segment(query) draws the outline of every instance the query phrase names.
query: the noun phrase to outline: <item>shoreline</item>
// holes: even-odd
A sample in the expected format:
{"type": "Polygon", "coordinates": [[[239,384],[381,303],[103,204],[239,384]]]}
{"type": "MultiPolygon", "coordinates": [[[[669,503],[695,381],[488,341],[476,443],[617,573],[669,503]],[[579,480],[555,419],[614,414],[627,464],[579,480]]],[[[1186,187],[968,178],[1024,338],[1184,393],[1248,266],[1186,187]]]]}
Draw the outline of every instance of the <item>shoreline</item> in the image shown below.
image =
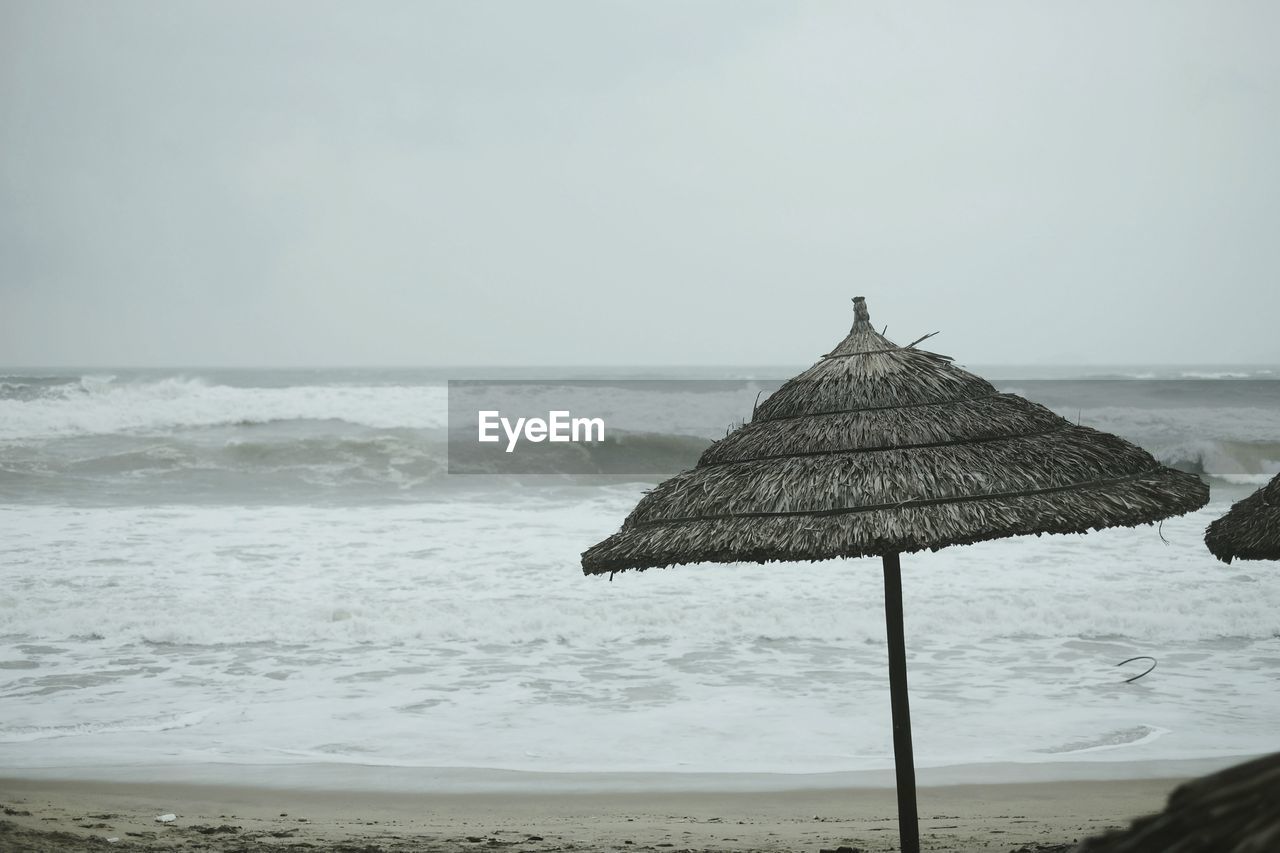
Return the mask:
{"type": "MultiPolygon", "coordinates": [[[[897,843],[896,794],[889,787],[841,787],[780,790],[604,791],[407,792],[266,787],[253,785],[2,778],[0,790],[0,850],[58,851],[101,850],[106,846],[128,851],[245,851],[295,849],[318,851],[460,851],[509,846],[533,853],[594,850],[711,851],[817,851],[845,846],[866,851],[894,851],[897,843]],[[175,814],[173,822],[157,823],[155,818],[175,814]]],[[[1188,777],[923,785],[919,789],[922,849],[955,853],[1053,849],[1161,809],[1169,792],[1188,777]]]]}
{"type": "MultiPolygon", "coordinates": [[[[265,789],[331,791],[395,794],[674,793],[686,792],[739,793],[853,789],[893,789],[897,783],[892,765],[877,769],[820,772],[544,771],[479,767],[436,767],[327,762],[294,761],[274,763],[206,762],[202,763],[77,765],[26,768],[0,764],[0,782],[73,782],[119,784],[166,784],[196,786],[245,786],[265,789]]],[[[1028,762],[992,762],[916,767],[917,785],[925,787],[1192,778],[1260,757],[1266,753],[1245,753],[1183,759],[1165,758],[1028,762]]]]}

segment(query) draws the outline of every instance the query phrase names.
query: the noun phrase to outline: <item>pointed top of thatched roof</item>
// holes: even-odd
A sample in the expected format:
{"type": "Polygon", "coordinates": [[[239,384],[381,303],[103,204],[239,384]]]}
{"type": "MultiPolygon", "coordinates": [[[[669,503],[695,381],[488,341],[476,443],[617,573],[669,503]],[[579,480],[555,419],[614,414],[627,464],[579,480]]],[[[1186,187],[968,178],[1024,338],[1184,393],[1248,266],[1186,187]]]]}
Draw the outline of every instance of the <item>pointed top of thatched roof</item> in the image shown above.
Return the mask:
{"type": "Polygon", "coordinates": [[[879,333],[871,326],[869,313],[864,297],[853,297],[855,317],[853,325],[848,335],[825,357],[832,357],[897,348],[893,343],[879,333]]]}
{"type": "Polygon", "coordinates": [[[695,468],[663,482],[643,498],[617,533],[582,554],[584,572],[599,573],[686,563],[824,559],[916,551],[1022,534],[1062,533],[1146,523],[1199,508],[1207,501],[1207,489],[1195,476],[1162,467],[1147,452],[1114,436],[1070,423],[1042,406],[996,390],[990,383],[953,365],[950,358],[890,341],[872,327],[865,300],[856,298],[853,329],[834,349],[758,405],[751,421],[707,449],[695,468]]]}
{"type": "Polygon", "coordinates": [[[1234,504],[1228,512],[1208,526],[1205,536],[1205,544],[1215,556],[1229,564],[1234,559],[1259,560],[1280,560],[1280,474],[1269,483],[1248,497],[1234,504]]]}
{"type": "MultiPolygon", "coordinates": [[[[864,297],[859,296],[852,299],[854,306],[854,323],[848,335],[830,352],[823,358],[836,358],[858,354],[890,351],[914,348],[915,344],[931,336],[927,334],[904,348],[895,344],[872,326],[868,308],[864,297]]],[[[927,352],[928,355],[950,361],[948,357],[927,352]]]]}

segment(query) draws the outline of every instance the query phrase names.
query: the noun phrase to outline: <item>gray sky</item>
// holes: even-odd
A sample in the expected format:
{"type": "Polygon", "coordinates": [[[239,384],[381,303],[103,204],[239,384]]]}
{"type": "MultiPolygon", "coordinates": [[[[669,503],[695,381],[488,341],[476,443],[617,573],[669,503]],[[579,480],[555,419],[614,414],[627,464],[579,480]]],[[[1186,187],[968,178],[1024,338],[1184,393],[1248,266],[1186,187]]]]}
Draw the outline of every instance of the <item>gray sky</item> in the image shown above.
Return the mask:
{"type": "Polygon", "coordinates": [[[901,344],[940,328],[930,347],[969,363],[1280,362],[1280,4],[1269,2],[852,3],[642,2],[181,3],[0,1],[0,365],[808,363],[835,343],[851,323],[850,296],[866,295],[873,319],[901,344]]]}

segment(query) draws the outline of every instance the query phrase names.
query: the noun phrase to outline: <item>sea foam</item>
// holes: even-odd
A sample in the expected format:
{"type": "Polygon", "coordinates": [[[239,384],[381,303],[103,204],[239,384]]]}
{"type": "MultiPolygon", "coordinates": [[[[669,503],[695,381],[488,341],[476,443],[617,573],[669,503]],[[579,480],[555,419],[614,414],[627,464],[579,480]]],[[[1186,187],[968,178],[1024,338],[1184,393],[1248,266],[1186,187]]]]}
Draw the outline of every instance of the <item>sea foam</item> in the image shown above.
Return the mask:
{"type": "MultiPolygon", "coordinates": [[[[564,771],[834,772],[891,766],[882,593],[876,561],[702,566],[585,579],[576,563],[582,546],[611,532],[639,494],[637,487],[614,487],[557,499],[526,497],[359,508],[5,508],[4,524],[27,531],[23,541],[9,544],[10,580],[0,598],[5,720],[0,726],[0,760],[10,767],[151,762],[287,760],[564,771]]],[[[923,767],[979,762],[1195,758],[1268,749],[1280,695],[1280,588],[1268,572],[1213,561],[1198,539],[1219,505],[1161,525],[1078,536],[1026,537],[903,557],[907,638],[918,759],[923,767]],[[1118,663],[1140,653],[1158,658],[1157,670],[1132,683],[1118,663]]]]}

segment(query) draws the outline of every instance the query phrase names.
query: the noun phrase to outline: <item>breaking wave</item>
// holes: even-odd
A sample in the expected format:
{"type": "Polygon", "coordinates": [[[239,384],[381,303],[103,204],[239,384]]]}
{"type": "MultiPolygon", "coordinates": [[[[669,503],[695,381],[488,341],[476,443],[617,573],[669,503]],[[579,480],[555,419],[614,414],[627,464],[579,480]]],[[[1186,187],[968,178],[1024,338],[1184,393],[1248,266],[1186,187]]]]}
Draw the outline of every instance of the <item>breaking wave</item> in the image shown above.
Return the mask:
{"type": "MultiPolygon", "coordinates": [[[[386,496],[400,499],[441,488],[449,472],[448,389],[441,380],[409,375],[394,381],[365,373],[308,373],[286,376],[264,372],[238,381],[187,375],[0,375],[0,498],[43,501],[225,500],[303,500],[386,496]]],[[[1125,437],[1150,451],[1164,463],[1235,486],[1258,486],[1280,471],[1280,382],[1199,382],[1038,381],[1000,388],[1040,400],[1068,419],[1125,437]]],[[[729,390],[708,384],[697,389],[678,385],[641,392],[618,385],[556,389],[568,409],[604,413],[610,425],[609,441],[596,445],[544,445],[525,474],[583,476],[607,474],[649,481],[692,466],[710,441],[749,411],[759,392],[754,384],[729,390]]],[[[510,473],[500,453],[480,460],[468,473],[510,473]]],[[[534,385],[528,392],[543,401],[549,386],[534,385]]]]}
{"type": "Polygon", "coordinates": [[[423,428],[444,426],[446,411],[446,391],[441,385],[298,385],[283,387],[238,387],[190,377],[168,377],[156,380],[119,382],[115,376],[86,375],[75,380],[41,377],[0,383],[0,439],[119,433],[155,433],[193,427],[265,423],[296,420],[338,420],[378,428],[404,427],[423,428]]]}

